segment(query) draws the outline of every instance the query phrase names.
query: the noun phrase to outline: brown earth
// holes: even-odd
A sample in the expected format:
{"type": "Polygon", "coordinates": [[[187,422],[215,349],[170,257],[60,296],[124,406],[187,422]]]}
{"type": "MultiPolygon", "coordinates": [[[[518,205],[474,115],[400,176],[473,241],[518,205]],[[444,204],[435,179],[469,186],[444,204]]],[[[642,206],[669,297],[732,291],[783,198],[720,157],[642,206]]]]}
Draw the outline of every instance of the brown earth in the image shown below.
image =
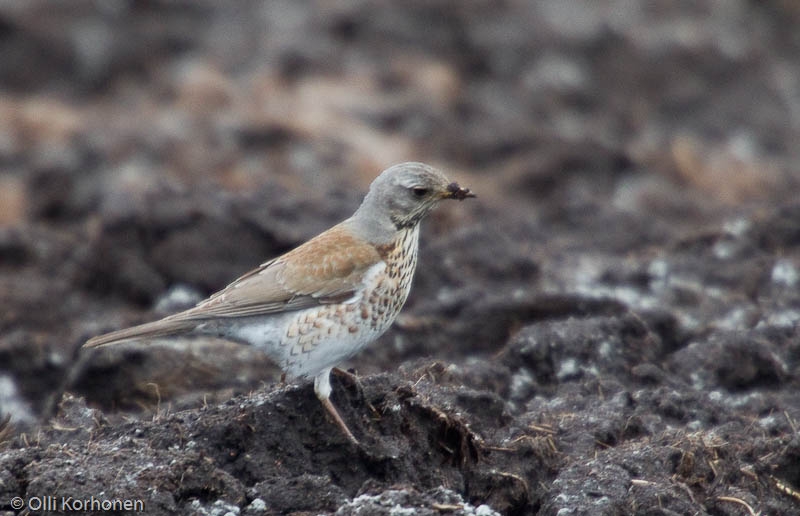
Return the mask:
{"type": "Polygon", "coordinates": [[[111,2],[29,0],[0,6],[0,342],[0,514],[36,514],[47,497],[56,497],[55,513],[75,513],[74,500],[141,501],[147,514],[289,514],[800,515],[800,294],[800,38],[800,11],[793,2],[455,2],[349,3],[171,1],[111,2]],[[92,335],[156,318],[191,304],[266,259],[291,248],[353,212],[371,179],[384,167],[404,159],[431,162],[479,194],[478,200],[442,206],[423,227],[420,263],[410,299],[394,329],[347,365],[360,378],[334,377],[333,400],[363,445],[355,448],[334,428],[307,383],[280,384],[278,371],[255,350],[225,341],[177,339],[85,352],[79,346],[92,335]]]}

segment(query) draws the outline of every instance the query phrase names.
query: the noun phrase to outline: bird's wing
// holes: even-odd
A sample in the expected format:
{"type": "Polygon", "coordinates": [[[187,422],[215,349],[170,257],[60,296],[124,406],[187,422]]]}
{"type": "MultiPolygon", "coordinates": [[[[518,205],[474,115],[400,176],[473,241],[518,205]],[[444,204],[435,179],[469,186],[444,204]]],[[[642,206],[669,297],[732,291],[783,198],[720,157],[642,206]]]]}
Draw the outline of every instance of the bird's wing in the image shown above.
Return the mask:
{"type": "Polygon", "coordinates": [[[376,246],[354,238],[341,223],[284,255],[267,262],[256,269],[244,275],[194,308],[167,318],[167,320],[199,320],[216,317],[237,317],[267,314],[350,300],[356,296],[363,283],[365,274],[373,267],[384,265],[376,246]]]}
{"type": "Polygon", "coordinates": [[[195,307],[160,320],[98,336],[88,340],[84,347],[98,347],[134,339],[168,336],[189,331],[202,321],[217,317],[239,317],[268,314],[300,309],[317,305],[348,301],[356,299],[366,275],[377,268],[385,267],[381,254],[375,247],[355,238],[340,224],[284,255],[267,262],[258,268],[242,276],[224,289],[201,302],[195,307]]]}

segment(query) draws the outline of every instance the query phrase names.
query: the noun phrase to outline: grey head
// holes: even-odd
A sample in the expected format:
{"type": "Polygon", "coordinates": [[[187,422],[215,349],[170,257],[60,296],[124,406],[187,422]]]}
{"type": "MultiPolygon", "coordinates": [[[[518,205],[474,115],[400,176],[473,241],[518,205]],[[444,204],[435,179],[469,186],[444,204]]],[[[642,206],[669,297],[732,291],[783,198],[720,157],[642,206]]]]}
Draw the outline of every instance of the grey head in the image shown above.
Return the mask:
{"type": "Polygon", "coordinates": [[[417,162],[408,162],[395,165],[383,171],[372,183],[361,205],[348,222],[357,225],[364,236],[370,241],[377,243],[389,240],[398,231],[416,226],[441,201],[447,199],[461,200],[475,196],[469,189],[460,187],[457,183],[449,181],[447,177],[438,170],[426,164],[417,162]]]}

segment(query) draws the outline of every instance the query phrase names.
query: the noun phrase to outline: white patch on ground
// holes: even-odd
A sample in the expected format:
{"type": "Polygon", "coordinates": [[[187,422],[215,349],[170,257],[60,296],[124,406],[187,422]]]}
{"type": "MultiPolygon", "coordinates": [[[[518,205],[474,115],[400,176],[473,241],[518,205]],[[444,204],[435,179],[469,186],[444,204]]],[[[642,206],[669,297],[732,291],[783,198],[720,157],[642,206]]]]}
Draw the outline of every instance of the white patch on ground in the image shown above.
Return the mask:
{"type": "Polygon", "coordinates": [[[0,375],[0,419],[4,418],[8,414],[13,422],[33,423],[36,419],[28,402],[21,397],[13,378],[7,375],[0,375]]]}
{"type": "Polygon", "coordinates": [[[795,287],[800,279],[800,275],[792,261],[784,258],[777,260],[773,266],[771,273],[771,278],[772,282],[778,285],[782,285],[788,287],[795,287]]]}

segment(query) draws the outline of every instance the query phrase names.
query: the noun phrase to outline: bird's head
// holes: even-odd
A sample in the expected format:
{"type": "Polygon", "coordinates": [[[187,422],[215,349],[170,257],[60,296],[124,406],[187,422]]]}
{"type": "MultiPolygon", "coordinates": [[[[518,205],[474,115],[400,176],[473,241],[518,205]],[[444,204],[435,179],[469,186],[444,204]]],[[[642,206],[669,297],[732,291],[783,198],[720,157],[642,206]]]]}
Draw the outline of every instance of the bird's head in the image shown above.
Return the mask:
{"type": "Polygon", "coordinates": [[[457,183],[449,181],[440,171],[426,164],[414,162],[408,162],[395,165],[383,171],[371,184],[369,191],[357,213],[361,217],[372,217],[379,221],[390,221],[395,230],[416,226],[440,201],[447,199],[461,200],[475,196],[469,189],[460,187],[457,183]]]}

